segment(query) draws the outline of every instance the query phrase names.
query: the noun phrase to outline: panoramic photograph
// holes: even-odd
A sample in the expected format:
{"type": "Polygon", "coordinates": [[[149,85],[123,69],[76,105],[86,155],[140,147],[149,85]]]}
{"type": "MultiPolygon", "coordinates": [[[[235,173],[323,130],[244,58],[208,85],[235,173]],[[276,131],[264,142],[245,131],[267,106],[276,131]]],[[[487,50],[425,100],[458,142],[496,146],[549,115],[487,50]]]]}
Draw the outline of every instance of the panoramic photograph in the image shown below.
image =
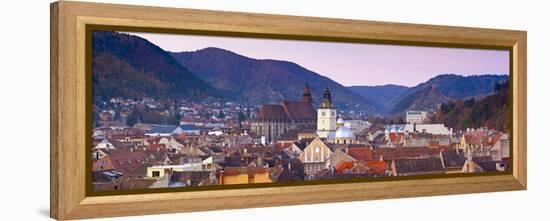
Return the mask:
{"type": "Polygon", "coordinates": [[[508,50],[477,49],[464,48],[253,38],[107,31],[92,32],[92,116],[91,176],[93,192],[250,184],[284,183],[289,184],[307,182],[351,180],[360,182],[390,177],[446,176],[450,174],[470,174],[509,172],[510,168],[510,54],[508,50]]]}

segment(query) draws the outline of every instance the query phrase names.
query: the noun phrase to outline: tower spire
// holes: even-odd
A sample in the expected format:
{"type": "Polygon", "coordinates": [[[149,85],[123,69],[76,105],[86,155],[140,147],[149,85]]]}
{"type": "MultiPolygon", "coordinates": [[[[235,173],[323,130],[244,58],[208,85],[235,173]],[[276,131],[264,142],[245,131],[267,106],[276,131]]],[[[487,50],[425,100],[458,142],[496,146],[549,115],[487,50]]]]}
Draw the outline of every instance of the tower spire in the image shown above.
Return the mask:
{"type": "Polygon", "coordinates": [[[306,82],[304,87],[302,101],[312,103],[313,101],[310,90],[308,83],[306,82]]]}
{"type": "Polygon", "coordinates": [[[329,90],[328,86],[327,86],[324,91],[323,95],[323,99],[321,103],[321,108],[332,108],[332,103],[331,94],[329,90]]]}
{"type": "Polygon", "coordinates": [[[324,138],[329,140],[333,139],[337,128],[337,118],[336,114],[337,110],[334,107],[332,103],[331,94],[327,86],[323,94],[323,98],[320,106],[317,111],[318,115],[317,116],[317,133],[320,138],[324,138]]]}

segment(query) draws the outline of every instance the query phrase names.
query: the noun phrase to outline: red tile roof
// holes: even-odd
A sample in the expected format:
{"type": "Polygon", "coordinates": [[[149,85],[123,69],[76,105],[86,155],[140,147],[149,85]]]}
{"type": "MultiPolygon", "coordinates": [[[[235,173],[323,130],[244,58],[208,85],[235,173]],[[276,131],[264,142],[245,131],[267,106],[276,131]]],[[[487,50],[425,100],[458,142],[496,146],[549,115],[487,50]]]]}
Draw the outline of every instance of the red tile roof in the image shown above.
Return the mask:
{"type": "Polygon", "coordinates": [[[439,156],[439,148],[417,147],[397,147],[395,148],[379,148],[373,150],[373,159],[378,160],[381,158],[384,160],[403,159],[407,159],[423,157],[439,156]]]}
{"type": "Polygon", "coordinates": [[[423,158],[419,159],[395,159],[393,162],[397,174],[401,174],[405,175],[407,174],[428,173],[434,173],[432,172],[443,173],[444,171],[443,165],[440,158],[423,158]]]}
{"type": "Polygon", "coordinates": [[[291,146],[292,145],[294,144],[291,142],[278,142],[276,143],[275,144],[275,150],[280,151],[284,150],[291,146]]]}
{"type": "Polygon", "coordinates": [[[316,111],[312,105],[311,103],[302,101],[282,101],[281,104],[287,115],[290,119],[305,119],[312,120],[316,119],[316,115],[317,115],[316,111]]]}
{"type": "Polygon", "coordinates": [[[263,105],[258,113],[257,112],[256,118],[259,119],[263,120],[272,119],[287,119],[287,117],[286,113],[281,105],[263,105]]]}
{"type": "Polygon", "coordinates": [[[367,167],[369,168],[371,173],[374,174],[381,174],[385,173],[385,172],[388,168],[388,164],[384,161],[368,161],[367,163],[367,167]]]}
{"type": "Polygon", "coordinates": [[[348,148],[347,154],[360,161],[368,161],[373,160],[373,154],[371,149],[369,148],[348,148]]]}
{"type": "Polygon", "coordinates": [[[281,104],[274,105],[270,104],[263,105],[260,110],[256,116],[256,119],[262,120],[273,119],[279,119],[284,120],[293,119],[312,120],[316,120],[316,111],[312,104],[308,102],[300,101],[282,101],[281,104]]]}
{"type": "Polygon", "coordinates": [[[393,143],[402,143],[404,139],[404,134],[400,133],[389,133],[389,140],[393,143]]]}
{"type": "Polygon", "coordinates": [[[166,149],[165,144],[150,144],[149,147],[149,149],[156,150],[157,148],[161,149],[165,149],[165,147],[166,149]]]}
{"type": "Polygon", "coordinates": [[[94,163],[94,168],[102,165],[101,161],[107,161],[106,164],[112,166],[112,168],[104,168],[107,169],[113,169],[119,172],[123,173],[127,173],[131,172],[137,168],[142,164],[150,161],[147,156],[143,150],[137,150],[131,151],[128,149],[117,149],[113,150],[103,150],[107,155],[106,157],[95,162],[94,163]]]}
{"type": "Polygon", "coordinates": [[[338,173],[344,173],[345,170],[349,170],[353,168],[354,166],[354,162],[350,162],[342,161],[335,166],[335,171],[338,173]]]}

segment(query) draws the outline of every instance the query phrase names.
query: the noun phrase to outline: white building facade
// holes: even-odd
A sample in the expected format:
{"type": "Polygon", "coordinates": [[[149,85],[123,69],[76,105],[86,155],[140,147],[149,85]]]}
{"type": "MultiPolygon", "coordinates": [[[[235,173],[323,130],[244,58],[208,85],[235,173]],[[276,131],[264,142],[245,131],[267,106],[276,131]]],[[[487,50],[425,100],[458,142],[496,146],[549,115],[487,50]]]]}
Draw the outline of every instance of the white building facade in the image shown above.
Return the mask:
{"type": "Polygon", "coordinates": [[[333,107],[330,92],[327,87],[324,92],[322,101],[320,106],[317,110],[317,133],[320,138],[331,140],[334,138],[337,127],[337,118],[336,114],[337,110],[333,107]]]}

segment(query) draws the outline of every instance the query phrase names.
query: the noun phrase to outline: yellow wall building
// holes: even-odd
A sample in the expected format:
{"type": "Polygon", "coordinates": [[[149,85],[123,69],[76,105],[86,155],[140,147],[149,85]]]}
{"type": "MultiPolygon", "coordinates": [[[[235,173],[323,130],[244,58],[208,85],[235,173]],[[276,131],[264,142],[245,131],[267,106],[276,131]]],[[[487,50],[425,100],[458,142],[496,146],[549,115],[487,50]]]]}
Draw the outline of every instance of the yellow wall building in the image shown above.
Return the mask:
{"type": "Polygon", "coordinates": [[[249,167],[245,168],[225,168],[224,171],[219,173],[219,178],[221,185],[242,184],[265,183],[269,183],[274,182],[270,179],[268,170],[264,168],[252,168],[249,167]]]}

